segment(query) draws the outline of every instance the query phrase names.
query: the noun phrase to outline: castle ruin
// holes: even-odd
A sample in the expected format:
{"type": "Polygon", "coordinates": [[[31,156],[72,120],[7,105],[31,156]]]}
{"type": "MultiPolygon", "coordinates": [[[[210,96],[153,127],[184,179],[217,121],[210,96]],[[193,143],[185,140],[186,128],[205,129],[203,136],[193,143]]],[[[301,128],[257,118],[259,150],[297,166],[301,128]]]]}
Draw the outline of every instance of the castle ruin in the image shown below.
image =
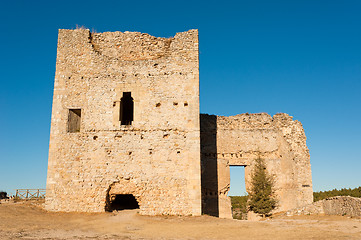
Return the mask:
{"type": "Polygon", "coordinates": [[[199,114],[199,83],[198,30],[177,33],[173,38],[159,38],[136,32],[116,32],[92,33],[87,29],[71,30],[59,30],[56,68],[51,125],[46,200],[46,210],[55,211],[100,212],[129,207],[139,208],[140,214],[151,215],[197,215],[206,214],[227,218],[232,217],[230,200],[227,195],[230,185],[230,166],[244,166],[247,191],[255,159],[260,156],[265,160],[269,172],[275,178],[275,191],[278,201],[277,211],[283,211],[311,203],[313,198],[311,170],[306,138],[301,123],[286,114],[277,114],[272,117],[267,114],[244,114],[228,117],[199,114]]]}

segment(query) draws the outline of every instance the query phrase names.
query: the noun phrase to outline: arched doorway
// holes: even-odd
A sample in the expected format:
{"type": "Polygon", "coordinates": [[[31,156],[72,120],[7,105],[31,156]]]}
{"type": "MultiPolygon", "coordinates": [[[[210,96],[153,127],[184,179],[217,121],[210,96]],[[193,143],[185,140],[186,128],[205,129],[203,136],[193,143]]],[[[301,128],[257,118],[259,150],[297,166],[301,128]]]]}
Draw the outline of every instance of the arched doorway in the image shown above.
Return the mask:
{"type": "Polygon", "coordinates": [[[132,179],[121,179],[112,183],[109,187],[106,192],[105,207],[105,211],[109,211],[111,212],[115,210],[117,211],[121,210],[130,209],[140,209],[142,203],[141,198],[141,194],[138,190],[140,189],[132,181],[132,179]]]}
{"type": "Polygon", "coordinates": [[[135,197],[131,194],[115,194],[110,196],[107,205],[107,211],[112,211],[117,210],[117,211],[121,210],[130,209],[139,209],[139,204],[135,197]]]}

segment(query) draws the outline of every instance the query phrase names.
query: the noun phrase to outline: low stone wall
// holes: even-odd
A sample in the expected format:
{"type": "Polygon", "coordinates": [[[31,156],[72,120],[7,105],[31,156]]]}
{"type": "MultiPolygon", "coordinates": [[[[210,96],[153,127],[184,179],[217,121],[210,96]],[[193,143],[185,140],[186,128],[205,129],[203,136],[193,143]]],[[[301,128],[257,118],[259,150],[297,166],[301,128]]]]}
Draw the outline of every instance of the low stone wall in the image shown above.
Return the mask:
{"type": "Polygon", "coordinates": [[[361,198],[357,198],[348,196],[335,196],[337,197],[332,197],[315,202],[309,205],[303,207],[290,210],[286,213],[288,216],[297,215],[322,214],[331,215],[339,215],[343,216],[345,215],[355,217],[361,217],[361,198]]]}

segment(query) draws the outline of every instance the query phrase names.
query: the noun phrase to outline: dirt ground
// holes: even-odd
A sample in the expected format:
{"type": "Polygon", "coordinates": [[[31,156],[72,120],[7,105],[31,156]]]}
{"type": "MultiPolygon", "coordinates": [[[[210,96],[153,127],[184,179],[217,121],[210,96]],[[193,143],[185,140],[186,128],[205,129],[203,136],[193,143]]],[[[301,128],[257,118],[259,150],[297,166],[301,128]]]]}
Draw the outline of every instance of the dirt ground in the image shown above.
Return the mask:
{"type": "Polygon", "coordinates": [[[237,220],[220,219],[208,216],[192,217],[160,216],[152,217],[138,215],[136,210],[126,210],[115,213],[100,213],[96,214],[76,213],[60,213],[46,212],[38,204],[30,202],[21,202],[13,203],[9,202],[0,204],[0,239],[273,239],[361,239],[361,219],[350,218],[345,216],[296,216],[290,217],[280,216],[264,221],[256,222],[237,220]]]}

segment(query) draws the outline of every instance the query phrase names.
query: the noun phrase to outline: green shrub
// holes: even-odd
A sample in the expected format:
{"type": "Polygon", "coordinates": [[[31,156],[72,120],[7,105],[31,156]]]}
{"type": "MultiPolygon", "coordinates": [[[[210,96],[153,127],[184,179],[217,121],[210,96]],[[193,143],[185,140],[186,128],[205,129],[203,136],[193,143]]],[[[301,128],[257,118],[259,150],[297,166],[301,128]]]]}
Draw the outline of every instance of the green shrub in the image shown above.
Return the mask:
{"type": "Polygon", "coordinates": [[[248,196],[230,196],[231,200],[232,208],[232,214],[234,219],[242,220],[246,220],[247,218],[247,206],[248,196]]]}
{"type": "Polygon", "coordinates": [[[233,196],[229,197],[231,198],[232,209],[238,209],[242,212],[247,212],[247,204],[248,196],[233,196]]]}
{"type": "Polygon", "coordinates": [[[3,191],[0,191],[0,199],[7,199],[8,197],[7,196],[7,192],[3,191]]]}

